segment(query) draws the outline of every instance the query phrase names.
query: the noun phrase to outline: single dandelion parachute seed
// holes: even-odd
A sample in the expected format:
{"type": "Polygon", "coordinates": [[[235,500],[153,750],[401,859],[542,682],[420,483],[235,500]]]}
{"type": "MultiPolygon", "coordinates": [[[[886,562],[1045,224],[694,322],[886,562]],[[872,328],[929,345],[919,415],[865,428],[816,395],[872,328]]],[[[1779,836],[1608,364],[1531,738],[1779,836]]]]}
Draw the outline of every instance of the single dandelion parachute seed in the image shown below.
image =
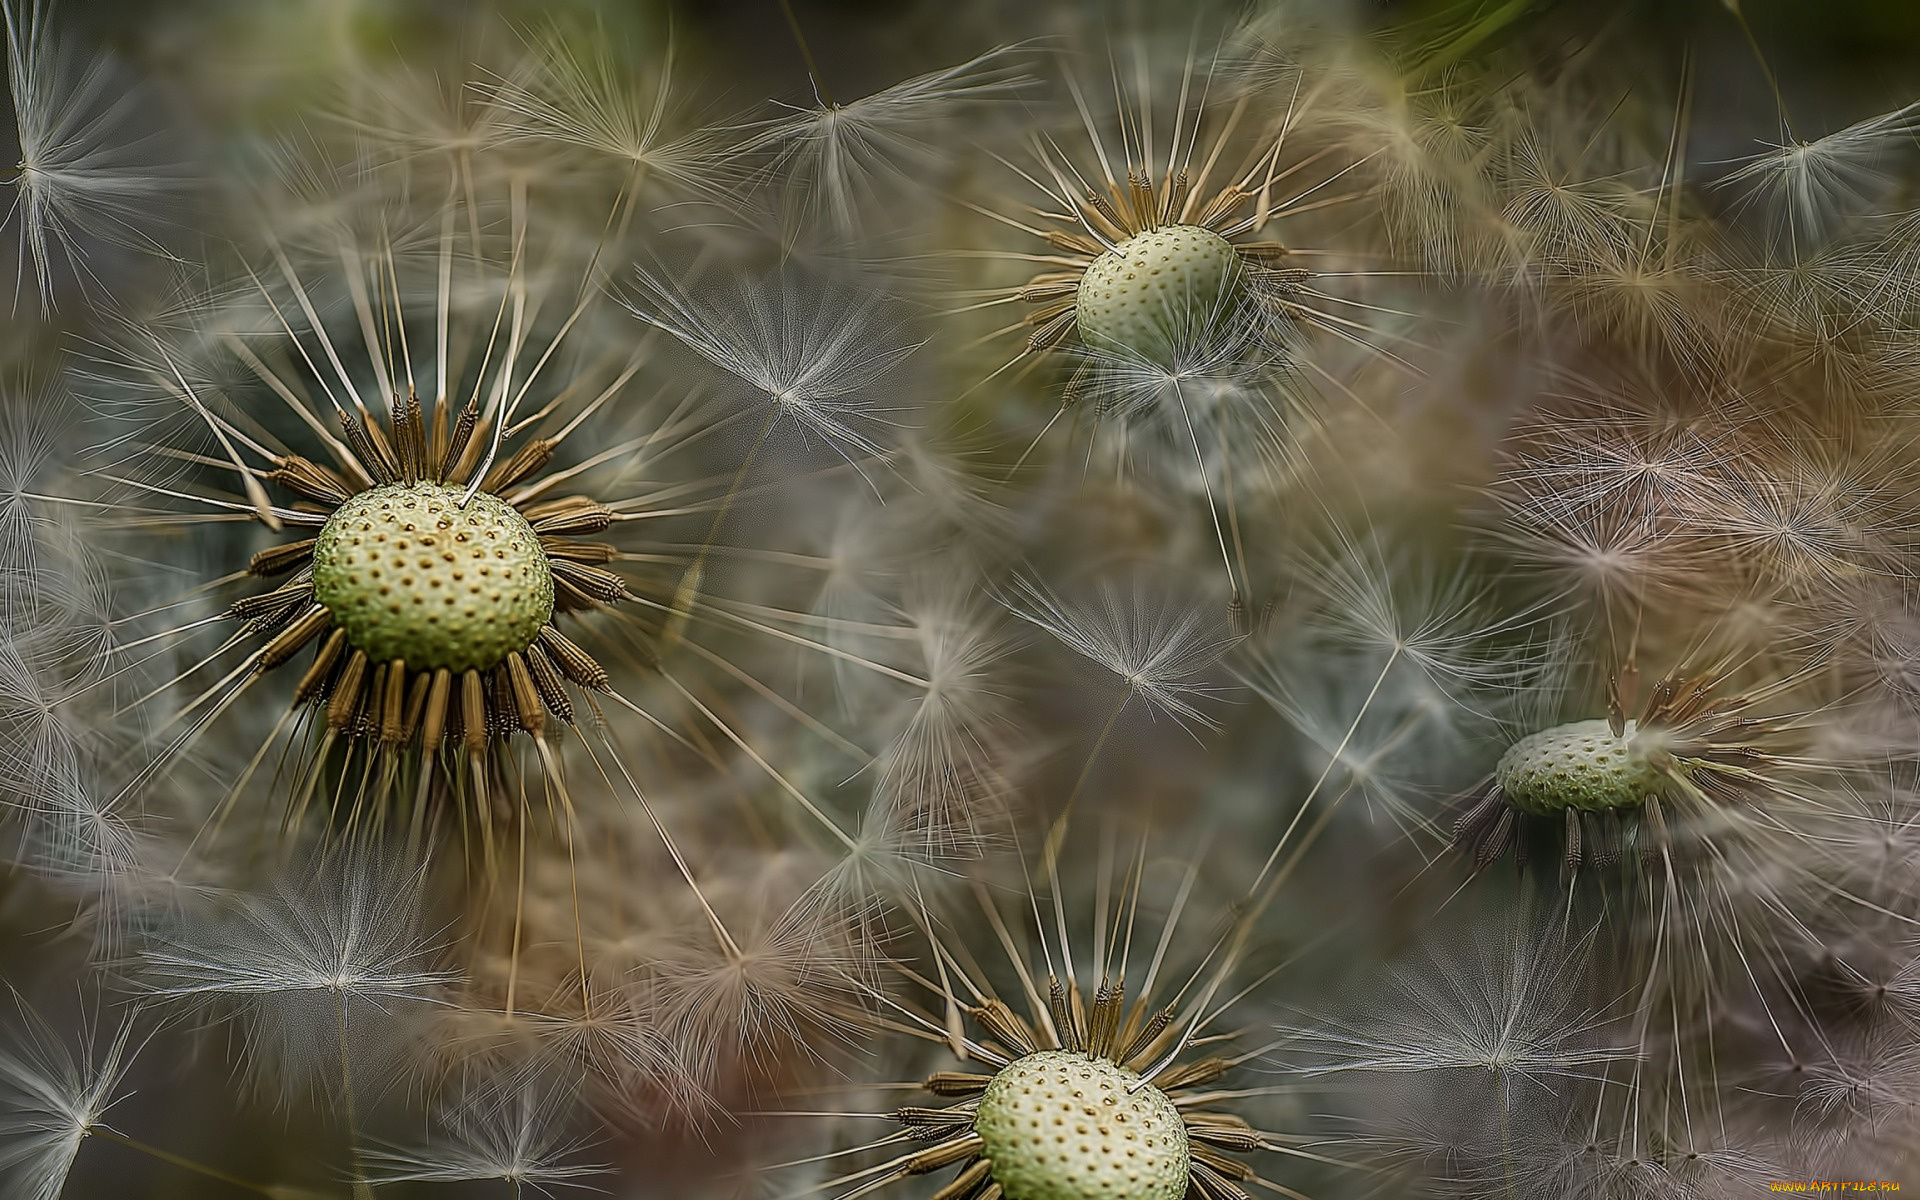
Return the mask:
{"type": "Polygon", "coordinates": [[[91,1000],[61,1006],[64,1018],[80,1017],[77,1046],[16,992],[13,996],[16,1017],[0,1040],[0,1191],[17,1200],[57,1200],[70,1195],[69,1179],[81,1150],[90,1138],[140,1154],[169,1170],[194,1174],[222,1187],[259,1195],[307,1196],[299,1190],[269,1188],[132,1137],[107,1123],[108,1113],[135,1093],[127,1078],[151,1035],[136,1035],[137,1010],[126,1010],[107,1036],[91,1000]]]}
{"type": "Polygon", "coordinates": [[[0,1053],[0,1180],[7,1182],[7,1194],[33,1200],[59,1200],[83,1142],[97,1134],[115,1135],[103,1125],[107,1111],[131,1092],[124,1079],[139,1048],[129,1022],[123,1022],[103,1049],[88,1040],[78,1057],[56,1030],[18,995],[14,996],[18,1019],[0,1053]]]}
{"type": "Polygon", "coordinates": [[[435,1111],[436,1136],[416,1144],[373,1147],[367,1155],[370,1181],[383,1184],[415,1182],[449,1183],[496,1180],[509,1184],[515,1197],[530,1192],[544,1195],[559,1187],[599,1190],[589,1179],[608,1174],[610,1167],[578,1160],[591,1143],[586,1139],[567,1136],[567,1126],[577,1099],[563,1089],[522,1081],[506,1086],[492,1083],[470,1084],[453,1100],[435,1111]]]}
{"type": "Polygon", "coordinates": [[[834,234],[850,240],[883,211],[884,189],[938,164],[936,144],[952,120],[965,108],[1009,99],[1033,81],[1023,73],[1015,47],[1000,47],[953,66],[923,74],[851,101],[839,102],[824,93],[816,79],[817,104],[810,107],[787,106],[789,114],[743,127],[740,154],[770,156],[764,172],[784,178],[802,217],[827,220],[834,234]]]}
{"type": "Polygon", "coordinates": [[[639,268],[634,277],[639,292],[625,304],[637,319],[667,334],[748,389],[767,410],[752,452],[756,452],[783,418],[853,462],[885,453],[878,439],[888,412],[875,404],[869,391],[920,347],[899,337],[902,321],[891,297],[787,271],[761,278],[739,277],[718,288],[690,287],[683,277],[639,268]]]}
{"type": "Polygon", "coordinates": [[[152,97],[129,85],[108,57],[83,55],[78,47],[64,43],[51,28],[49,0],[9,0],[0,7],[6,30],[8,75],[20,156],[5,181],[16,193],[5,216],[17,225],[21,259],[15,284],[16,304],[27,273],[33,274],[42,311],[52,311],[62,279],[70,274],[86,292],[107,291],[110,285],[95,272],[108,245],[164,255],[154,236],[171,193],[177,193],[183,180],[177,166],[164,163],[154,144],[158,127],[144,127],[152,97]]]}
{"type": "Polygon", "coordinates": [[[565,146],[614,165],[623,172],[622,214],[629,217],[641,192],[653,186],[691,195],[719,193],[729,184],[726,161],[709,133],[682,129],[680,88],[674,74],[675,58],[669,38],[660,47],[623,45],[602,26],[587,37],[557,21],[529,38],[529,52],[512,72],[474,87],[497,111],[501,130],[515,139],[565,146]]]}
{"type": "Polygon", "coordinates": [[[1792,255],[1817,250],[1836,229],[1885,204],[1888,191],[1899,185],[1901,160],[1907,157],[1920,130],[1920,103],[1913,103],[1860,121],[1816,139],[1806,140],[1792,135],[1741,162],[1718,183],[1741,192],[1743,203],[1761,205],[1775,227],[1770,232],[1783,236],[1792,255]]]}
{"type": "Polygon", "coordinates": [[[1217,723],[1198,705],[1221,690],[1205,674],[1238,640],[1208,611],[1180,596],[1150,596],[1142,581],[1136,580],[1129,593],[1109,584],[1101,590],[1096,603],[1065,600],[1035,579],[1016,575],[1003,602],[1014,616],[1047,634],[1068,649],[1115,675],[1124,685],[1115,710],[1139,698],[1151,712],[1162,712],[1185,725],[1214,727],[1217,723]]]}
{"type": "MultiPolygon", "coordinates": [[[[1608,1027],[1625,1006],[1605,990],[1614,982],[1594,978],[1593,953],[1601,935],[1598,925],[1541,938],[1540,923],[1557,921],[1559,915],[1525,902],[1491,922],[1481,913],[1469,925],[1456,922],[1436,944],[1423,945],[1419,960],[1393,964],[1384,982],[1369,979],[1364,991],[1332,1012],[1281,1030],[1290,1036],[1283,1053],[1311,1072],[1380,1076],[1448,1073],[1456,1086],[1442,1093],[1451,1105],[1471,1086],[1475,1103],[1456,1115],[1464,1122],[1486,1122],[1487,1109],[1530,1103],[1559,1087],[1599,1078],[1610,1063],[1631,1059],[1631,1050],[1615,1044],[1608,1027]],[[1498,1084],[1495,1097],[1472,1085],[1467,1077],[1498,1084]],[[1462,928],[1468,931],[1464,944],[1454,944],[1462,928]]],[[[1505,896],[1486,903],[1506,904],[1505,896]]]]}
{"type": "Polygon", "coordinates": [[[394,865],[355,850],[324,864],[290,874],[269,893],[212,894],[150,931],[141,946],[139,985],[154,999],[241,1024],[252,1064],[267,1085],[292,1094],[302,1087],[333,1090],[350,1107],[356,1085],[346,1068],[350,1057],[387,1071],[401,1071],[424,1010],[439,1005],[457,974],[438,965],[445,949],[441,935],[423,920],[425,869],[394,865]]]}

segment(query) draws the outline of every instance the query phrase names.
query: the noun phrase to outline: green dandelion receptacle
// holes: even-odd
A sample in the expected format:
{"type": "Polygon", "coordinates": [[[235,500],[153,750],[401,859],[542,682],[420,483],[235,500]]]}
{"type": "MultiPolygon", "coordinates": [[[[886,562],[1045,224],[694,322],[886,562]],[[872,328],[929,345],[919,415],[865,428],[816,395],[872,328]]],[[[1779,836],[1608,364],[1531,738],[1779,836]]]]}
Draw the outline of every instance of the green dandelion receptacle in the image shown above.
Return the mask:
{"type": "Polygon", "coordinates": [[[1696,818],[1721,807],[1764,803],[1781,792],[1792,772],[1807,763],[1792,754],[1798,739],[1790,721],[1763,715],[1759,707],[1776,693],[1764,687],[1723,695],[1719,676],[1669,673],[1654,684],[1636,718],[1626,718],[1627,700],[1616,681],[1608,683],[1608,716],[1559,724],[1521,737],[1504,749],[1488,779],[1469,796],[1453,831],[1453,842],[1471,853],[1476,869],[1484,869],[1511,849],[1524,867],[1530,831],[1550,826],[1560,832],[1566,870],[1577,870],[1586,862],[1608,866],[1635,849],[1642,860],[1654,861],[1699,839],[1696,818]]]}
{"type": "Polygon", "coordinates": [[[1665,786],[1665,776],[1648,758],[1645,742],[1634,721],[1626,721],[1622,733],[1615,733],[1605,718],[1567,723],[1526,736],[1514,744],[1499,760],[1494,775],[1503,795],[1515,808],[1535,816],[1558,816],[1567,809],[1596,812],[1637,808],[1665,786]]]}
{"type": "Polygon", "coordinates": [[[1056,1050],[1025,1055],[1000,1070],[983,1092],[973,1127],[982,1140],[981,1155],[992,1162],[993,1176],[1007,1200],[1177,1200],[1188,1193],[1190,1146],[1181,1114],[1166,1094],[1129,1070],[1084,1052],[1056,1050]]]}
{"type": "Polygon", "coordinates": [[[404,660],[411,669],[463,671],[491,669],[531,644],[554,611],[554,580],[537,533],[515,508],[493,495],[478,492],[464,502],[465,490],[428,483],[378,486],[351,497],[332,514],[315,541],[312,566],[314,595],[354,646],[376,663],[404,660]]]}
{"type": "Polygon", "coordinates": [[[1078,333],[1082,342],[1094,350],[1155,358],[1164,357],[1212,321],[1232,312],[1242,283],[1242,266],[1235,246],[1219,234],[1200,226],[1175,224],[1149,229],[1126,239],[1097,257],[1086,269],[1076,295],[1078,333]]]}

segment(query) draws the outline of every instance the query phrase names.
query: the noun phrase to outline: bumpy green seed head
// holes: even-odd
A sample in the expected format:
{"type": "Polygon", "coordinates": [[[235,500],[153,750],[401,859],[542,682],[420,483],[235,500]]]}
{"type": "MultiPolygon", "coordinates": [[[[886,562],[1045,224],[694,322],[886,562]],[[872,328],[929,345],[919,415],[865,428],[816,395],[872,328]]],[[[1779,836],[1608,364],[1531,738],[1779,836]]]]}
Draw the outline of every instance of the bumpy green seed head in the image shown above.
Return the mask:
{"type": "Polygon", "coordinates": [[[525,650],[551,616],[554,603],[553,575],[537,534],[518,510],[495,496],[478,492],[462,507],[463,489],[423,483],[375,487],[354,495],[336,509],[319,534],[312,553],[315,599],[326,607],[351,644],[376,664],[402,659],[410,669],[486,670],[498,666],[510,652],[525,650]]]}
{"type": "Polygon", "coordinates": [[[1648,759],[1651,735],[1640,734],[1634,721],[1625,721],[1623,735],[1616,736],[1605,719],[1593,719],[1564,724],[1522,738],[1501,757],[1494,774],[1502,793],[1515,808],[1538,816],[1558,816],[1566,809],[1597,811],[1632,809],[1644,803],[1647,796],[1661,791],[1668,781],[1648,759]]]}
{"type": "Polygon", "coordinates": [[[1017,1059],[994,1075],[980,1099],[973,1127],[982,1140],[981,1155],[992,1160],[992,1177],[1008,1200],[1180,1200],[1188,1194],[1189,1142],[1183,1119],[1171,1100],[1157,1087],[1139,1084],[1138,1074],[1081,1052],[1041,1051],[1017,1059]]]}
{"type": "Polygon", "coordinates": [[[1167,225],[1136,234],[1096,257],[1085,271],[1075,297],[1077,327],[1082,341],[1092,348],[1159,359],[1176,347],[1178,338],[1189,337],[1208,320],[1231,309],[1241,285],[1239,256],[1233,245],[1217,233],[1195,225],[1167,225]]]}

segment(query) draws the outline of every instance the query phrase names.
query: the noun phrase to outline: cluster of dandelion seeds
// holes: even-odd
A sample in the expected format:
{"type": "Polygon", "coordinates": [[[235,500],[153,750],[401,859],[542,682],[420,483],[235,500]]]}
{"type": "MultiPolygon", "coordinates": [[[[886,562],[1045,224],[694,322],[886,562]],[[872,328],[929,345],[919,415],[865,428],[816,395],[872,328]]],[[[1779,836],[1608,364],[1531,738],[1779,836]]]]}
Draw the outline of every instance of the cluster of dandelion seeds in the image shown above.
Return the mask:
{"type": "Polygon", "coordinates": [[[1826,1179],[1891,1190],[1920,1163],[1920,668],[1920,288],[1915,42],[1875,6],[1370,5],[1338,0],[847,5],[834,0],[170,3],[6,0],[12,308],[0,355],[0,1190],[25,1197],[566,1195],[1006,1200],[1715,1199],[1826,1179]]]}

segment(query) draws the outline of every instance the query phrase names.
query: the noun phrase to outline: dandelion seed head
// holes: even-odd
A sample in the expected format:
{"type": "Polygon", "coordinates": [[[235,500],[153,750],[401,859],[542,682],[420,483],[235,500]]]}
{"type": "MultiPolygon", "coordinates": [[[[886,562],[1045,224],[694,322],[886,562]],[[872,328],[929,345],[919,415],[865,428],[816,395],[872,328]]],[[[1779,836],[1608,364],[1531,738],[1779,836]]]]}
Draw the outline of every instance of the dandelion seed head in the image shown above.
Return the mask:
{"type": "MultiPolygon", "coordinates": [[[[1748,805],[1799,795],[1796,778],[1814,763],[1801,756],[1806,718],[1763,715],[1765,707],[1793,678],[1727,695],[1724,679],[1708,671],[1693,679],[1675,672],[1654,682],[1636,716],[1629,719],[1618,675],[1608,682],[1607,718],[1590,718],[1533,732],[1513,743],[1502,755],[1489,782],[1471,797],[1455,828],[1455,839],[1482,868],[1509,848],[1523,848],[1527,824],[1560,824],[1566,867],[1572,871],[1591,858],[1611,863],[1627,848],[1622,836],[1654,838],[1639,851],[1654,855],[1679,848],[1684,855],[1706,852],[1706,871],[1728,862],[1726,844],[1741,841],[1738,812],[1748,805]]],[[[1738,887],[1738,870],[1721,882],[1738,887]]]]}
{"type": "Polygon", "coordinates": [[[497,668],[510,653],[525,653],[554,610],[554,576],[534,530],[518,510],[491,494],[477,493],[467,500],[460,489],[431,484],[381,486],[358,493],[334,511],[315,539],[312,568],[315,601],[328,610],[354,646],[379,663],[403,660],[419,669],[460,671],[497,668]]]}
{"type": "MultiPolygon", "coordinates": [[[[645,598],[650,616],[626,627],[650,656],[697,545],[629,570],[620,550],[598,537],[659,508],[711,514],[711,485],[670,480],[674,451],[707,442],[680,436],[721,417],[696,397],[682,408],[640,396],[644,353],[615,336],[591,238],[512,171],[495,169],[502,147],[490,146],[468,170],[435,157],[369,166],[343,188],[325,145],[287,150],[291,165],[312,165],[338,219],[271,208],[272,219],[212,292],[100,349],[90,370],[111,411],[101,493],[126,523],[199,530],[189,545],[204,586],[155,609],[148,659],[172,654],[178,674],[139,704],[165,737],[148,767],[156,775],[251,716],[262,718],[254,750],[226,760],[233,791],[203,814],[210,829],[233,829],[239,790],[261,774],[277,775],[290,814],[356,806],[382,824],[405,804],[496,822],[504,810],[468,799],[504,787],[508,742],[530,740],[557,788],[558,745],[576,731],[603,729],[594,701],[617,687],[585,616],[645,598]],[[385,760],[352,799],[321,783],[334,766],[365,755],[385,760]],[[401,182],[432,175],[450,188],[424,197],[401,182]],[[241,520],[261,524],[275,537],[225,536],[241,520]],[[278,772],[273,751],[318,743],[278,772]],[[429,526],[407,516],[403,501],[436,508],[429,526]],[[490,532],[502,539],[473,561],[490,532]],[[242,703],[274,693],[282,705],[242,703]]],[[[614,703],[638,716],[640,702],[624,695],[614,703]]]]}
{"type": "Polygon", "coordinates": [[[1663,751],[1656,740],[1649,745],[1639,739],[1637,722],[1628,721],[1617,736],[1604,719],[1574,722],[1528,735],[1508,749],[1495,768],[1495,778],[1504,793],[1515,806],[1536,815],[1555,816],[1568,809],[1592,812],[1636,807],[1661,786],[1662,776],[1651,760],[1663,751]]]}
{"type": "Polygon", "coordinates": [[[1181,1200],[1189,1186],[1189,1142],[1180,1112],[1162,1091],[1106,1059],[1065,1051],[1040,1051],[1017,1059],[997,1072],[981,1094],[973,1122],[983,1160],[991,1162],[992,1177],[1009,1200],[1063,1200],[1093,1194],[1124,1200],[1181,1200]]]}
{"type": "Polygon", "coordinates": [[[940,1172],[949,1195],[975,1200],[995,1195],[1054,1200],[1098,1194],[1133,1200],[1173,1200],[1194,1187],[1220,1188],[1249,1180],[1272,1186],[1243,1155],[1281,1149],[1284,1136],[1259,1130],[1243,1115],[1265,1090],[1225,1082],[1238,1062],[1213,1026],[1242,999],[1226,981],[1244,962],[1244,942],[1231,934],[1196,939],[1183,923],[1187,902],[1200,882],[1197,863],[1184,866],[1157,935],[1149,911],[1164,901],[1144,854],[1123,869],[1104,857],[1096,907],[1091,913],[1036,891],[1006,906],[982,883],[973,890],[986,919],[978,932],[932,917],[923,894],[920,924],[931,955],[899,966],[923,1001],[875,992],[874,1027],[915,1037],[951,1055],[917,1085],[932,1100],[899,1107],[890,1116],[899,1129],[862,1147],[881,1158],[838,1179],[880,1191],[940,1172]],[[1016,926],[1030,921],[1036,951],[1020,945],[1016,926]],[[1091,919],[1093,937],[1082,941],[1071,931],[1091,919]]]}
{"type": "Polygon", "coordinates": [[[1117,348],[1150,358],[1159,356],[1183,321],[1179,315],[1198,306],[1213,307],[1238,287],[1239,262],[1230,241],[1203,227],[1174,224],[1142,231],[1098,255],[1088,266],[1075,291],[1075,311],[1080,337],[1095,348],[1117,348]]]}
{"type": "Polygon", "coordinates": [[[1114,74],[1110,84],[1084,83],[1067,63],[1062,76],[1081,126],[1069,138],[1036,129],[1027,165],[1004,162],[1045,198],[1037,207],[998,201],[980,212],[1045,242],[1045,253],[1004,255],[1047,268],[1005,295],[1028,305],[1026,353],[1056,352],[1075,366],[1064,396],[1068,404],[1086,395],[1102,403],[1141,389],[1125,375],[1190,374],[1195,361],[1212,358],[1223,374],[1237,355],[1244,369],[1292,357],[1302,332],[1312,327],[1367,344],[1367,332],[1346,308],[1350,298],[1312,288],[1325,248],[1300,245],[1285,233],[1310,230],[1290,218],[1342,203],[1362,187],[1345,176],[1356,166],[1322,143],[1296,151],[1316,95],[1297,70],[1279,84],[1238,69],[1243,47],[1227,40],[1206,54],[1190,44],[1177,79],[1156,78],[1144,37],[1109,55],[1114,74]],[[1253,104],[1264,83],[1280,104],[1253,104]],[[1112,109],[1095,106],[1110,91],[1112,109]]]}
{"type": "Polygon", "coordinates": [[[1289,360],[1297,340],[1290,332],[1265,327],[1258,311],[1229,287],[1210,303],[1122,308],[1154,327],[1126,338],[1085,338],[1075,350],[1080,365],[1068,386],[1073,403],[1087,405],[1114,430],[1095,446],[1124,470],[1150,474],[1197,496],[1253,496],[1295,472],[1300,454],[1292,449],[1297,419],[1312,414],[1289,360]]]}

